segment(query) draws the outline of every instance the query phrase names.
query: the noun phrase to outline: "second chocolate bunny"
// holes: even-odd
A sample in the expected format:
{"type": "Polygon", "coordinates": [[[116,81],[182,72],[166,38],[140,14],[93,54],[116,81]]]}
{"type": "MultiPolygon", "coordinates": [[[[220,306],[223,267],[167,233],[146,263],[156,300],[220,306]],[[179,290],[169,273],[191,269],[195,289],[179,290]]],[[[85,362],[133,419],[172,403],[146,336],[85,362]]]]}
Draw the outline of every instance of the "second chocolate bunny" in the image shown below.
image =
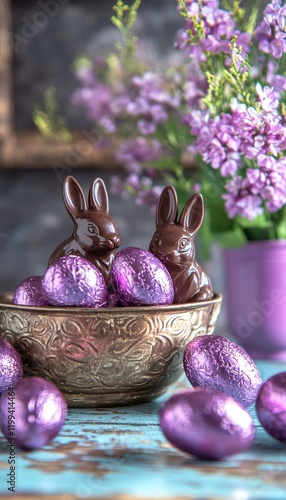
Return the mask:
{"type": "Polygon", "coordinates": [[[109,213],[109,204],[107,192],[104,182],[98,178],[93,181],[89,191],[88,202],[86,201],[84,193],[75,178],[69,175],[64,179],[63,186],[63,200],[66,208],[74,223],[74,230],[71,236],[58,245],[52,254],[49,260],[49,264],[61,256],[73,254],[81,256],[88,260],[98,268],[102,273],[108,286],[110,281],[110,269],[117,249],[120,245],[121,241],[117,227],[113,219],[109,213]]]}
{"type": "Polygon", "coordinates": [[[156,214],[156,230],[150,243],[149,251],[159,258],[166,266],[173,280],[175,292],[174,303],[182,303],[198,301],[213,298],[213,291],[210,279],[203,268],[195,261],[195,249],[194,238],[203,221],[204,213],[203,197],[199,194],[194,194],[186,203],[178,220],[178,201],[175,189],[171,186],[167,186],[162,192],[157,203],[156,214]]]}

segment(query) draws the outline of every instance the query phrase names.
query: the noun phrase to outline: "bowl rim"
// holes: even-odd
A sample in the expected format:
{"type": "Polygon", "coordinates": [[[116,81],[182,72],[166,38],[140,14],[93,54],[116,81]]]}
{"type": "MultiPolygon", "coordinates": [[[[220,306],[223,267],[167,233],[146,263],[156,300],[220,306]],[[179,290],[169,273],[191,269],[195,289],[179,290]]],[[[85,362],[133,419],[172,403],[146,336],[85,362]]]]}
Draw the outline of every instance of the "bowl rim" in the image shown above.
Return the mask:
{"type": "Polygon", "coordinates": [[[32,306],[15,304],[11,303],[13,292],[4,292],[0,293],[0,309],[16,310],[20,311],[44,313],[49,314],[52,312],[57,313],[67,313],[68,310],[75,313],[94,314],[94,313],[113,314],[127,312],[133,313],[140,312],[145,313],[149,311],[156,312],[161,312],[166,311],[170,312],[175,311],[196,309],[200,307],[206,307],[210,305],[220,304],[222,301],[222,294],[214,292],[213,298],[207,300],[177,304],[163,305],[152,306],[152,305],[125,307],[124,306],[118,307],[81,307],[67,306],[63,307],[51,306],[32,306]]]}

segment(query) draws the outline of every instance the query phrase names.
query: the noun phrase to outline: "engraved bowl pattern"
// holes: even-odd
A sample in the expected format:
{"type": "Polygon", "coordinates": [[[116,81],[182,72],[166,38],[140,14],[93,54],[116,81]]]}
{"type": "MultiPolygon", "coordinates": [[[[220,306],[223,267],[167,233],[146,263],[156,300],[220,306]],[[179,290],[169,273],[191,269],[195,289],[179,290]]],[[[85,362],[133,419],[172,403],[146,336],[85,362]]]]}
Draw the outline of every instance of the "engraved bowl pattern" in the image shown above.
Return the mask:
{"type": "Polygon", "coordinates": [[[212,333],[221,307],[221,296],[217,295],[211,300],[202,302],[163,306],[126,307],[94,309],[90,308],[38,307],[11,305],[11,293],[0,295],[0,336],[11,342],[22,356],[27,373],[41,376],[54,382],[64,394],[69,406],[98,407],[124,405],[147,402],[164,393],[170,385],[178,379],[183,372],[183,352],[186,344],[196,336],[212,333]]]}

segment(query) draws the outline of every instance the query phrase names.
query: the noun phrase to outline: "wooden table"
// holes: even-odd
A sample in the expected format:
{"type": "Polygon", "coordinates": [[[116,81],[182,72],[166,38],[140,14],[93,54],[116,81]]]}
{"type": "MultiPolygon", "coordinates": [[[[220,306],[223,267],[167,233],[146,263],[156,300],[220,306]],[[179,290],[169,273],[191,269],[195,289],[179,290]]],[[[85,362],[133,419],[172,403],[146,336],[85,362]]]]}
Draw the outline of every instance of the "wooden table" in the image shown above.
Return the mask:
{"type": "MultiPolygon", "coordinates": [[[[86,499],[150,499],[259,500],[286,500],[286,445],[275,440],[265,433],[255,418],[254,408],[249,409],[255,419],[257,430],[255,442],[250,450],[221,461],[202,461],[181,453],[168,444],[161,432],[158,423],[158,411],[161,404],[170,394],[183,385],[189,386],[184,377],[165,396],[151,403],[136,406],[110,409],[70,409],[66,422],[59,436],[42,450],[31,452],[17,451],[16,468],[16,493],[9,493],[7,484],[8,458],[7,443],[3,437],[0,438],[0,488],[1,498],[48,498],[65,500],[86,499]]],[[[257,362],[264,380],[272,374],[286,370],[286,363],[257,362]]]]}

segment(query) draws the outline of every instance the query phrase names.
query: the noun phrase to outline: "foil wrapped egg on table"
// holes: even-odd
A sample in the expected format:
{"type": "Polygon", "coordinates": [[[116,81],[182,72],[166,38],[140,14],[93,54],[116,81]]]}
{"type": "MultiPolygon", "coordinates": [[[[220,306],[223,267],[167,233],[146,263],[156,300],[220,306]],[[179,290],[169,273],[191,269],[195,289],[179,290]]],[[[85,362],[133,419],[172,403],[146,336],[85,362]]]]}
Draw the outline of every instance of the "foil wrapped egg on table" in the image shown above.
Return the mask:
{"type": "Polygon", "coordinates": [[[58,388],[51,382],[42,378],[33,376],[21,379],[13,386],[3,392],[0,398],[0,427],[3,434],[8,440],[15,442],[17,447],[26,450],[30,450],[42,448],[58,434],[65,420],[67,412],[67,406],[64,397],[58,388]]]}
{"type": "Polygon", "coordinates": [[[244,407],[228,395],[211,389],[198,388],[179,391],[170,397],[160,410],[160,424],[162,432],[170,443],[180,450],[201,459],[216,460],[244,451],[250,447],[255,436],[255,428],[251,417],[244,407]]]}
{"type": "Polygon", "coordinates": [[[272,376],[264,382],[260,388],[256,401],[256,410],[257,416],[261,424],[268,433],[275,438],[286,443],[286,372],[281,372],[272,376]]]}
{"type": "Polygon", "coordinates": [[[187,344],[184,353],[184,369],[187,377],[193,387],[206,387],[226,393],[230,395],[245,407],[252,405],[255,401],[262,382],[260,373],[252,358],[247,353],[244,349],[225,337],[217,335],[210,336],[199,336],[187,344]]]}

